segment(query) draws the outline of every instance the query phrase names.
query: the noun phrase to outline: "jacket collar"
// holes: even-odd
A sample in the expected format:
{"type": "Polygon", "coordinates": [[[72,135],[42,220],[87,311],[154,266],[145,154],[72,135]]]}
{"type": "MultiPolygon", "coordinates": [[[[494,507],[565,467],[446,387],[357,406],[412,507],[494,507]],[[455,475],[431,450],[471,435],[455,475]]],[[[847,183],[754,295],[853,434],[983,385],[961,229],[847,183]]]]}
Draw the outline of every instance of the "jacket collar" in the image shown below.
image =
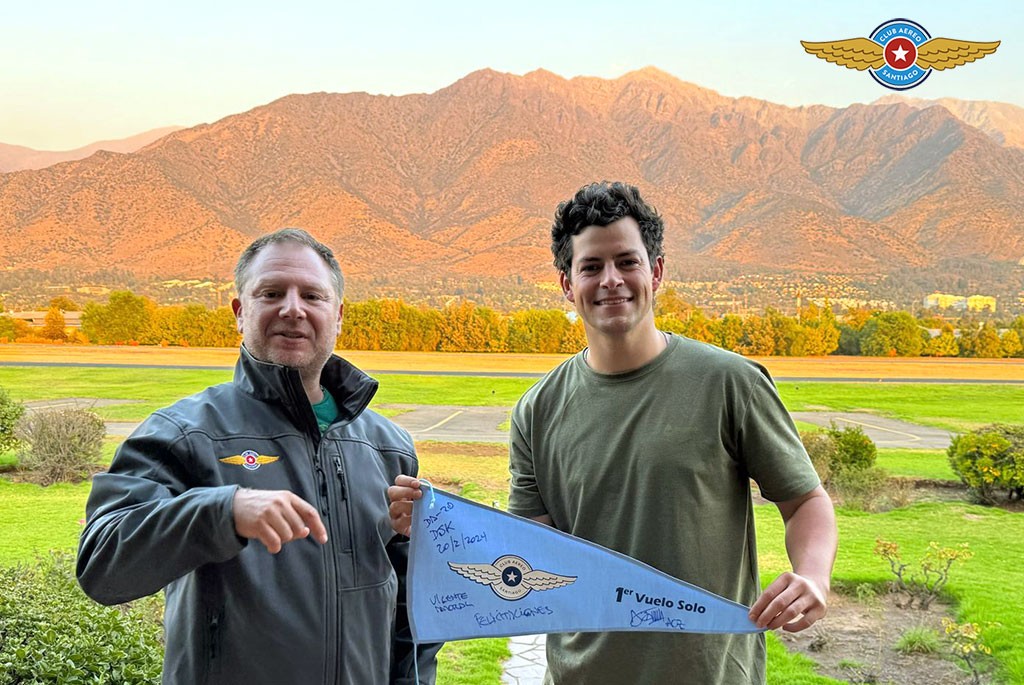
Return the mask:
{"type": "MultiPolygon", "coordinates": [[[[243,391],[263,401],[283,403],[293,409],[300,409],[300,403],[305,403],[305,408],[310,407],[297,369],[273,363],[258,360],[242,345],[234,373],[234,383],[243,391]]],[[[378,389],[378,382],[347,361],[336,355],[331,355],[321,373],[321,383],[334,397],[339,413],[338,420],[346,423],[354,419],[363,412],[378,389]]]]}

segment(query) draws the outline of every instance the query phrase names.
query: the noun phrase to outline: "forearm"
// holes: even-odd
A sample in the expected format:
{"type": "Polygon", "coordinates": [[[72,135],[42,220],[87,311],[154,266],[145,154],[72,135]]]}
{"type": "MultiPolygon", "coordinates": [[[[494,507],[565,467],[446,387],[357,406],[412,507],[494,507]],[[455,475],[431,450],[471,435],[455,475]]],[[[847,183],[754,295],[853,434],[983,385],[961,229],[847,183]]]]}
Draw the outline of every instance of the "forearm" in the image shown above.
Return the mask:
{"type": "Polygon", "coordinates": [[[785,520],[785,540],[787,552],[794,572],[814,581],[827,593],[838,544],[838,537],[834,512],[830,498],[823,490],[815,492],[799,504],[785,520]]]}
{"type": "Polygon", "coordinates": [[[147,487],[150,495],[161,489],[140,479],[102,474],[94,482],[87,526],[80,541],[77,568],[79,582],[88,595],[104,604],[120,603],[157,592],[169,583],[204,564],[224,561],[238,554],[245,544],[234,532],[230,504],[235,487],[197,488],[176,497],[153,497],[147,500],[140,491],[147,487]],[[117,481],[117,487],[105,488],[107,480],[117,481]]]}

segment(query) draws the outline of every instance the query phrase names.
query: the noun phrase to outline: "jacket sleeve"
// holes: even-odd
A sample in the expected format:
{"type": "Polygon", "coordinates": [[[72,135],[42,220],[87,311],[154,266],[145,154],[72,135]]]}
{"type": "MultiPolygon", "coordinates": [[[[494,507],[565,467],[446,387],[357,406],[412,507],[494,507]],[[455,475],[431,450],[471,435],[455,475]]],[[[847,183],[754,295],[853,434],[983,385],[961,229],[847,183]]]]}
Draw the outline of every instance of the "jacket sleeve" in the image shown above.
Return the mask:
{"type": "Polygon", "coordinates": [[[396,685],[431,685],[435,683],[437,666],[436,655],[444,643],[413,644],[406,599],[406,579],[408,556],[409,538],[397,534],[387,546],[387,551],[398,578],[398,588],[394,635],[392,649],[392,668],[390,682],[396,685]],[[419,681],[415,678],[413,648],[418,666],[419,681]]]}
{"type": "Polygon", "coordinates": [[[203,564],[221,562],[235,557],[247,543],[235,533],[232,504],[237,486],[190,487],[190,456],[185,437],[180,428],[166,417],[158,413],[148,418],[118,449],[109,471],[95,476],[87,505],[86,526],[79,543],[77,577],[85,593],[102,604],[116,604],[152,594],[203,564]]]}

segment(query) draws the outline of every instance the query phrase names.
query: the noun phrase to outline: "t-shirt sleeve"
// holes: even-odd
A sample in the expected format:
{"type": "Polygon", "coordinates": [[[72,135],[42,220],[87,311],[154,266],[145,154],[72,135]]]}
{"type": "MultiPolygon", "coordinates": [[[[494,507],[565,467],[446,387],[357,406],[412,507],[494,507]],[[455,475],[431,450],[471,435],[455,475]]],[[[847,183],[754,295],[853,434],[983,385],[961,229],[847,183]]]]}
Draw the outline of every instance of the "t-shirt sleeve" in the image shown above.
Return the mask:
{"type": "Polygon", "coordinates": [[[757,482],[763,497],[774,502],[785,501],[805,494],[819,485],[820,481],[801,441],[798,432],[767,371],[759,366],[760,373],[753,373],[747,400],[738,417],[737,443],[750,476],[757,482]]]}
{"type": "Polygon", "coordinates": [[[514,514],[526,517],[540,516],[549,513],[540,494],[537,481],[531,436],[529,416],[530,412],[522,400],[513,408],[510,433],[510,454],[509,467],[511,478],[508,511],[514,514]]]}

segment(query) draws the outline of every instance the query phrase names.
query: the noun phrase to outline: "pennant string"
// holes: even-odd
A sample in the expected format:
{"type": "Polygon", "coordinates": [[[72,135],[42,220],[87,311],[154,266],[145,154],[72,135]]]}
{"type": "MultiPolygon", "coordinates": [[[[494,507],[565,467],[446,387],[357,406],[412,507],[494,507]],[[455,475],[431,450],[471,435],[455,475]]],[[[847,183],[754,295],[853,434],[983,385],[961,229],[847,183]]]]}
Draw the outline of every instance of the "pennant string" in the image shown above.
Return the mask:
{"type": "Polygon", "coordinates": [[[423,478],[419,478],[421,485],[426,485],[430,492],[430,496],[428,509],[433,509],[435,505],[435,499],[434,488],[432,484],[428,480],[423,478]]]}

